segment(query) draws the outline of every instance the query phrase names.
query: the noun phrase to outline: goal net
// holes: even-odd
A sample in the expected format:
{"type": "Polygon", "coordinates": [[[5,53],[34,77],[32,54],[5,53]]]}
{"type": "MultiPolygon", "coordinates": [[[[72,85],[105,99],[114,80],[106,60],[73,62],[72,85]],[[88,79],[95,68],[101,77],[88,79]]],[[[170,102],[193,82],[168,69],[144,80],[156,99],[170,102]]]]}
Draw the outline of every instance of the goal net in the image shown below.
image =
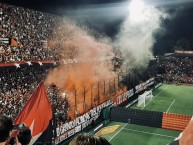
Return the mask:
{"type": "Polygon", "coordinates": [[[137,107],[145,107],[146,104],[151,101],[153,97],[152,92],[152,90],[148,91],[146,91],[142,94],[138,96],[138,102],[137,107]]]}

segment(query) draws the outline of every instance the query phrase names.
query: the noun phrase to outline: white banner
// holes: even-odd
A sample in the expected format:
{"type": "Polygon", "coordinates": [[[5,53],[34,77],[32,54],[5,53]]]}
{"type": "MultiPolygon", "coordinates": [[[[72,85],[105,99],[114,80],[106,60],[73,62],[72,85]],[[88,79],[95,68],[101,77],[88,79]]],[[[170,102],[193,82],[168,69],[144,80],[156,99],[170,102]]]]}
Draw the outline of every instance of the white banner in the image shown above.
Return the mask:
{"type": "Polygon", "coordinates": [[[109,100],[92,109],[88,112],[79,117],[78,117],[72,121],[66,123],[57,128],[56,131],[57,137],[55,139],[55,143],[57,144],[68,138],[76,133],[81,131],[91,124],[94,121],[99,118],[102,109],[107,107],[113,103],[112,100],[109,100]]]}

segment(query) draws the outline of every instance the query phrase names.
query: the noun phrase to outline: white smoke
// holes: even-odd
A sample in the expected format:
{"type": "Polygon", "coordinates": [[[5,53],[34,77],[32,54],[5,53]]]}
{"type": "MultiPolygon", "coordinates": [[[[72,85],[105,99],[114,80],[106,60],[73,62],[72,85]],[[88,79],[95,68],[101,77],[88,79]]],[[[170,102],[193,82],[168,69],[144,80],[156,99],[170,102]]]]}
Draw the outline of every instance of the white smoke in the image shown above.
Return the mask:
{"type": "Polygon", "coordinates": [[[130,67],[143,66],[145,66],[149,61],[152,57],[152,48],[155,42],[154,36],[154,32],[159,31],[161,30],[160,26],[162,17],[163,18],[167,18],[167,14],[150,5],[146,5],[143,0],[132,0],[129,5],[129,12],[128,16],[123,23],[121,27],[119,32],[116,37],[115,46],[116,48],[120,49],[125,60],[125,64],[129,64],[130,67]]]}

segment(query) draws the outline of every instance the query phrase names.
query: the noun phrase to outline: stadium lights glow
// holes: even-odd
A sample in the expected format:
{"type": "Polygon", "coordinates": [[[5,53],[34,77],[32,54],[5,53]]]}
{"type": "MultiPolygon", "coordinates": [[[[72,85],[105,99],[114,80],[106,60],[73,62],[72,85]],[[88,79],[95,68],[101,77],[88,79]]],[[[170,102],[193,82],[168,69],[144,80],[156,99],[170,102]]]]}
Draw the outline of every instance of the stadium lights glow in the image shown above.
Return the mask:
{"type": "Polygon", "coordinates": [[[129,5],[129,12],[130,20],[134,22],[139,22],[144,20],[145,18],[144,12],[145,8],[145,2],[144,4],[143,0],[132,0],[129,5]]]}

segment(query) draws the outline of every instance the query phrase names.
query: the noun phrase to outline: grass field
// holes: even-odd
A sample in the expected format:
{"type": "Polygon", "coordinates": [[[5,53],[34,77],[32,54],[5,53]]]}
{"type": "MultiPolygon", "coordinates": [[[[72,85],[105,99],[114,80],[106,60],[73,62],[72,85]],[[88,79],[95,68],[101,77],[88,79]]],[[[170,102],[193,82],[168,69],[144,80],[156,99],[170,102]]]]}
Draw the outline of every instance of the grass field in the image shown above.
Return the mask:
{"type": "MultiPolygon", "coordinates": [[[[113,144],[111,145],[166,145],[173,141],[179,134],[180,132],[150,127],[137,125],[122,123],[115,122],[111,122],[108,126],[117,125],[121,125],[121,127],[115,132],[111,134],[105,135],[103,136],[107,139],[113,144]]],[[[170,84],[171,85],[166,84],[162,84],[161,86],[153,91],[154,99],[153,97],[152,101],[148,102],[145,107],[141,108],[136,107],[135,103],[131,108],[148,110],[164,112],[183,114],[189,115],[193,115],[193,86],[189,86],[170,84]]]]}

